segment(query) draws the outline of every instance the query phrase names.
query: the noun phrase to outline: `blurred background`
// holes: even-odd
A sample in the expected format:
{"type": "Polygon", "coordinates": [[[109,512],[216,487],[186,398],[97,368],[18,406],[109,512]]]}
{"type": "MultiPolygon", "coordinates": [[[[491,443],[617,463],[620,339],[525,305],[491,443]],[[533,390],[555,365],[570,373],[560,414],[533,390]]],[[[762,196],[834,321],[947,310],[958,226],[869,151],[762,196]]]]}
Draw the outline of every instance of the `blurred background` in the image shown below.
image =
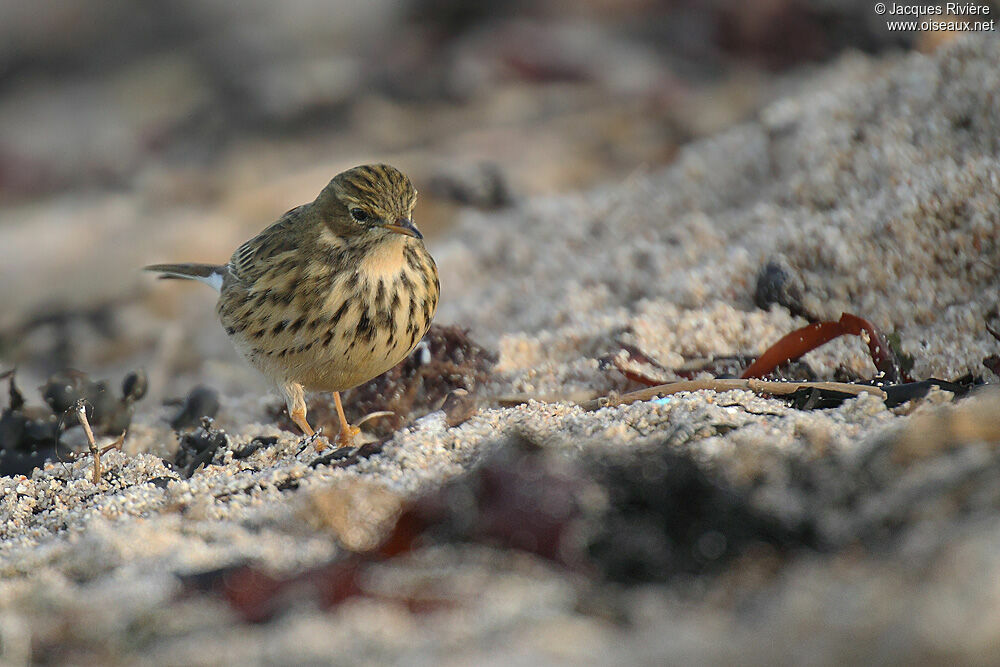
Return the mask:
{"type": "Polygon", "coordinates": [[[422,194],[416,218],[433,244],[465,210],[508,207],[521,198],[586,188],[670,163],[681,145],[743,120],[821,65],[846,53],[936,48],[950,35],[889,33],[869,1],[767,0],[752,3],[722,0],[500,0],[488,3],[455,0],[285,1],[167,0],[151,4],[122,0],[52,0],[0,4],[0,367],[18,366],[23,386],[35,387],[46,374],[68,366],[119,377],[138,361],[154,367],[153,384],[200,371],[205,359],[221,360],[212,375],[242,387],[252,377],[238,362],[213,320],[214,294],[198,286],[158,285],[138,269],[151,261],[225,261],[236,246],[295,205],[309,201],[336,172],[361,162],[390,161],[410,174],[422,194]]]}

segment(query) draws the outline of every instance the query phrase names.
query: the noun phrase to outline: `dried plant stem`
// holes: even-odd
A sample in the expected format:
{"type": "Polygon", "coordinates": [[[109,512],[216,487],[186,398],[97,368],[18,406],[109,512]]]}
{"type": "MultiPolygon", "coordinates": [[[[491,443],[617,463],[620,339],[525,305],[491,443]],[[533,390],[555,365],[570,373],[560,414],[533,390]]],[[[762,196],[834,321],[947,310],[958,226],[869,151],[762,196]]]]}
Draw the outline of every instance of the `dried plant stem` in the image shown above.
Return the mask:
{"type": "Polygon", "coordinates": [[[354,425],[359,427],[363,424],[374,419],[393,416],[397,416],[395,412],[387,410],[382,410],[369,413],[354,423],[354,425]]]}
{"type": "Polygon", "coordinates": [[[846,383],[832,382],[780,382],[751,379],[707,379],[675,382],[655,386],[618,396],[608,396],[581,403],[581,407],[587,410],[591,410],[643,401],[685,391],[712,390],[720,392],[736,389],[747,390],[762,394],[781,395],[791,394],[802,388],[812,388],[835,391],[855,395],[870,393],[883,399],[887,398],[885,392],[876,387],[846,383]]]}
{"type": "Polygon", "coordinates": [[[100,449],[100,454],[104,455],[103,454],[113,449],[121,450],[126,436],[127,430],[123,430],[122,432],[116,440],[110,444],[100,449]]]}
{"type": "Polygon", "coordinates": [[[77,412],[78,418],[83,428],[88,441],[90,454],[92,455],[94,460],[93,467],[93,482],[95,485],[99,483],[101,475],[100,451],[97,446],[91,426],[87,417],[85,404],[82,401],[77,404],[77,412]]]}

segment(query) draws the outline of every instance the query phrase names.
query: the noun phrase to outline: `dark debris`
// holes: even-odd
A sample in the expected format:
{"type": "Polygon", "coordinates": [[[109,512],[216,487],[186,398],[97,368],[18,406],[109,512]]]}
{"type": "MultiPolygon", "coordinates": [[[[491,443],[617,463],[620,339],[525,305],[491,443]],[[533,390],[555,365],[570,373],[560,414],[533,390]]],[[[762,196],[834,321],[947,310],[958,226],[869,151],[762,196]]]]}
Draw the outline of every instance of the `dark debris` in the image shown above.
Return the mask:
{"type": "Polygon", "coordinates": [[[28,406],[16,384],[14,371],[8,371],[2,375],[8,379],[8,405],[0,414],[0,475],[26,475],[49,460],[70,456],[71,451],[59,442],[62,430],[79,424],[75,406],[81,401],[87,406],[90,425],[96,435],[119,435],[127,429],[134,413],[134,403],[145,395],[146,379],[143,371],[133,371],[124,378],[121,396],[110,390],[107,381],[92,381],[87,374],[73,370],[65,370],[53,375],[40,389],[46,406],[28,406]]]}
{"type": "Polygon", "coordinates": [[[124,378],[120,397],[111,391],[106,381],[91,381],[86,373],[74,370],[66,370],[52,376],[41,389],[43,399],[55,415],[66,415],[64,425],[71,426],[79,423],[73,411],[78,401],[83,400],[89,405],[88,418],[96,435],[116,435],[127,429],[134,412],[134,403],[144,397],[147,383],[144,371],[132,371],[124,378]]]}
{"type": "Polygon", "coordinates": [[[565,460],[556,460],[524,439],[502,448],[478,468],[419,498],[406,509],[380,549],[389,555],[409,550],[417,540],[439,542],[461,541],[487,544],[526,551],[566,565],[577,566],[580,556],[569,547],[574,528],[583,515],[579,498],[588,486],[587,478],[577,466],[565,460]]]}
{"type": "Polygon", "coordinates": [[[200,385],[193,388],[184,401],[178,413],[170,420],[170,424],[173,429],[178,431],[197,427],[204,418],[214,419],[218,412],[220,406],[218,392],[212,388],[200,385]]]}
{"type": "Polygon", "coordinates": [[[774,304],[780,305],[788,309],[793,316],[801,317],[813,323],[819,319],[807,310],[803,303],[804,283],[796,271],[784,261],[776,259],[772,259],[763,266],[757,276],[754,294],[754,302],[757,307],[763,310],[767,310],[774,304]]]}
{"type": "Polygon", "coordinates": [[[272,446],[277,443],[278,439],[276,436],[258,436],[238,450],[234,451],[233,458],[239,460],[246,459],[259,450],[272,446]]]}
{"type": "Polygon", "coordinates": [[[145,481],[145,483],[151,484],[161,489],[165,489],[171,481],[178,481],[179,478],[163,475],[165,476],[158,476],[145,481]]]}
{"type": "Polygon", "coordinates": [[[914,399],[923,398],[935,386],[943,390],[951,392],[958,398],[967,395],[975,386],[983,384],[981,378],[970,377],[961,378],[957,381],[951,382],[933,378],[921,381],[894,385],[882,386],[887,395],[885,402],[886,407],[892,408],[914,399]]]}
{"type": "Polygon", "coordinates": [[[655,452],[629,463],[598,465],[596,477],[608,496],[609,508],[593,522],[593,531],[587,543],[587,559],[607,580],[625,583],[665,581],[679,574],[699,574],[717,570],[749,548],[762,545],[780,551],[814,545],[808,530],[785,525],[777,518],[759,510],[749,501],[747,490],[736,487],[708,471],[690,454],[676,451],[666,443],[655,452]]]}
{"type": "Polygon", "coordinates": [[[857,398],[857,395],[839,391],[815,387],[805,387],[783,397],[791,401],[791,406],[800,410],[827,409],[839,407],[846,400],[857,398]]]}
{"type": "Polygon", "coordinates": [[[322,465],[339,468],[344,468],[352,466],[362,460],[381,453],[388,438],[382,440],[368,443],[357,447],[340,447],[311,461],[309,465],[312,469],[322,465]]]}
{"type": "Polygon", "coordinates": [[[211,418],[204,418],[199,428],[183,434],[180,441],[180,445],[174,461],[178,469],[182,470],[185,477],[190,478],[201,465],[208,465],[213,461],[216,454],[227,447],[229,442],[228,436],[224,431],[215,428],[211,418]]]}

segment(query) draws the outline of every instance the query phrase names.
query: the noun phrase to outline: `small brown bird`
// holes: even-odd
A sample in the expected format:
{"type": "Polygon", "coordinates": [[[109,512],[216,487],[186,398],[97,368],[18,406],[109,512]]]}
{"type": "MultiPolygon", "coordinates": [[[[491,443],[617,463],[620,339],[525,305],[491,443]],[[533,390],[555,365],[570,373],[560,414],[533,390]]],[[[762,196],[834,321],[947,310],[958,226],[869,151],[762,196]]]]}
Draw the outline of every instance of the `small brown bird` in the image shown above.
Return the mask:
{"type": "Polygon", "coordinates": [[[314,433],[306,418],[305,390],[332,391],[341,425],[340,445],[351,445],[358,429],[347,423],[339,393],[380,375],[404,359],[426,333],[439,301],[439,284],[436,266],[411,218],[417,194],[409,179],[393,166],[380,164],[355,167],[335,176],[313,202],[293,208],[265,230],[238,248],[225,265],[187,264],[158,264],[144,268],[164,274],[160,277],[199,280],[221,291],[216,309],[226,332],[240,353],[279,388],[291,418],[309,437],[314,433]]]}

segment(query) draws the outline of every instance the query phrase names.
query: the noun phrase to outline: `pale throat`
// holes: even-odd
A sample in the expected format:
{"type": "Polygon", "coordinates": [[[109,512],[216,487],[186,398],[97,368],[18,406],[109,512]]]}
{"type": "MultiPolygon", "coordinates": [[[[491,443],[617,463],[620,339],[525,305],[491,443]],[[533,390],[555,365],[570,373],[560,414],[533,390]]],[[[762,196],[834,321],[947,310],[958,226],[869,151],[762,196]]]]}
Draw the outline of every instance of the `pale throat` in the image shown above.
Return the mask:
{"type": "Polygon", "coordinates": [[[404,249],[408,237],[400,234],[393,234],[368,250],[360,260],[357,269],[359,274],[371,282],[383,281],[388,282],[397,277],[405,266],[404,249]]]}

